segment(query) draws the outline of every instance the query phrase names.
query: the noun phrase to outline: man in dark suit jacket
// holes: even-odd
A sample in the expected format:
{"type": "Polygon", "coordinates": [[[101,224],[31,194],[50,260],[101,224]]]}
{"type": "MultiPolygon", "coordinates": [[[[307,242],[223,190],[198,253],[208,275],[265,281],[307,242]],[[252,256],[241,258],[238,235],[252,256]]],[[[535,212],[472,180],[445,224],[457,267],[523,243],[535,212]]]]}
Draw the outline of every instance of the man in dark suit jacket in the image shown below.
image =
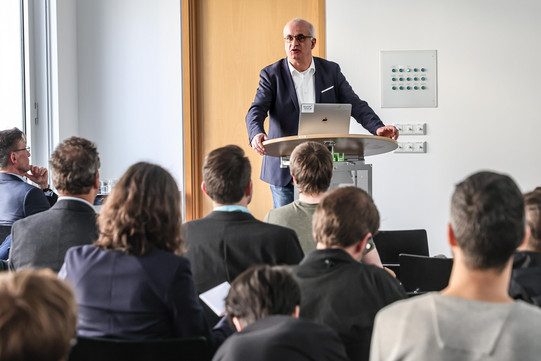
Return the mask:
{"type": "Polygon", "coordinates": [[[370,196],[363,190],[353,187],[345,187],[332,190],[321,200],[313,217],[313,228],[317,249],[308,254],[298,266],[294,268],[294,274],[301,287],[302,295],[300,316],[328,326],[335,330],[343,340],[350,361],[367,361],[369,357],[370,343],[373,324],[377,312],[386,305],[406,297],[405,292],[397,280],[381,268],[359,262],[368,241],[379,228],[379,214],[370,196]]]}
{"type": "Polygon", "coordinates": [[[239,332],[229,337],[219,349],[212,361],[235,361],[239,360],[262,361],[279,361],[283,360],[308,361],[336,361],[347,360],[345,350],[337,334],[328,327],[306,320],[298,318],[301,298],[300,288],[288,270],[283,267],[257,266],[251,268],[240,275],[232,284],[226,299],[226,311],[228,318],[239,332]]]}
{"type": "Polygon", "coordinates": [[[10,238],[4,241],[10,232],[13,222],[33,214],[49,209],[57,200],[57,195],[49,189],[47,169],[31,165],[29,160],[31,147],[27,147],[24,133],[16,128],[6,130],[0,131],[0,244],[0,259],[6,259],[11,242],[10,238]],[[25,177],[38,185],[38,188],[25,182],[25,177]]]}
{"type": "MultiPolygon", "coordinates": [[[[234,145],[229,145],[212,151],[208,154],[203,167],[203,176],[202,189],[213,201],[214,210],[206,217],[188,222],[182,228],[183,238],[186,242],[187,251],[185,255],[191,262],[194,281],[198,294],[202,293],[226,281],[230,283],[243,271],[254,264],[296,264],[303,258],[303,253],[294,230],[262,222],[254,218],[247,208],[252,196],[251,166],[242,149],[234,145]]],[[[207,315],[212,325],[217,321],[218,317],[207,308],[207,315]]]]}
{"type": "Polygon", "coordinates": [[[93,203],[99,188],[99,175],[100,159],[95,145],[86,139],[75,137],[71,137],[60,144],[53,153],[50,160],[53,182],[60,194],[58,201],[51,209],[15,222],[12,228],[12,244],[9,260],[10,269],[16,269],[25,267],[44,268],[50,268],[57,273],[62,266],[67,249],[74,246],[89,244],[97,239],[96,213],[93,207],[93,203]]]}
{"type": "Polygon", "coordinates": [[[246,116],[246,123],[250,142],[254,150],[264,156],[260,179],[270,184],[273,193],[274,207],[277,208],[293,201],[293,188],[291,175],[287,168],[280,168],[280,158],[266,156],[262,143],[265,140],[298,134],[299,107],[303,103],[347,103],[352,105],[352,116],[372,134],[398,139],[398,130],[393,126],[385,126],[368,104],[356,95],[342,73],[338,64],[311,55],[316,43],[315,30],[312,24],[302,19],[293,19],[284,26],[285,49],[287,57],[263,69],[260,74],[260,81],[255,98],[246,116]],[[264,129],[264,120],[269,114],[269,135],[267,136],[264,129]],[[285,193],[290,195],[283,200],[279,200],[285,193]]]}

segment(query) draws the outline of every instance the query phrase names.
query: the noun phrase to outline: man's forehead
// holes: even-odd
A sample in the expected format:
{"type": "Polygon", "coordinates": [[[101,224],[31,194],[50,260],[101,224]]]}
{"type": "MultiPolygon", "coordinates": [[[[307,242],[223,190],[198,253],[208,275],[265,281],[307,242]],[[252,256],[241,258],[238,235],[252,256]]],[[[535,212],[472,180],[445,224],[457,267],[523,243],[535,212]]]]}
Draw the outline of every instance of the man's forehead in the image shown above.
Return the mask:
{"type": "Polygon", "coordinates": [[[310,32],[310,27],[307,23],[303,22],[292,22],[294,23],[289,23],[285,26],[284,31],[284,35],[291,35],[306,34],[310,32]]]}

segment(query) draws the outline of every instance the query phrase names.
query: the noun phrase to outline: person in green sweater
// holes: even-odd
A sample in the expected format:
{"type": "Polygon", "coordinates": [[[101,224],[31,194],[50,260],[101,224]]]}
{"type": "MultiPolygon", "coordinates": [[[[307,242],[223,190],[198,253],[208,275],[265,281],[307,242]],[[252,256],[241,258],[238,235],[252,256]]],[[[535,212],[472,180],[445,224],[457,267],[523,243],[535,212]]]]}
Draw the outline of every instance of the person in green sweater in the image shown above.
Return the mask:
{"type": "MultiPolygon", "coordinates": [[[[316,243],[312,234],[312,218],[318,204],[330,187],[333,171],[333,157],[327,147],[320,143],[310,141],[297,145],[290,157],[290,170],[293,180],[299,192],[299,199],[285,206],[270,210],[264,218],[265,222],[284,226],[295,230],[304,253],[307,254],[316,249],[316,243]]],[[[371,239],[361,260],[365,264],[371,264],[382,267],[380,258],[374,243],[371,239]]]]}

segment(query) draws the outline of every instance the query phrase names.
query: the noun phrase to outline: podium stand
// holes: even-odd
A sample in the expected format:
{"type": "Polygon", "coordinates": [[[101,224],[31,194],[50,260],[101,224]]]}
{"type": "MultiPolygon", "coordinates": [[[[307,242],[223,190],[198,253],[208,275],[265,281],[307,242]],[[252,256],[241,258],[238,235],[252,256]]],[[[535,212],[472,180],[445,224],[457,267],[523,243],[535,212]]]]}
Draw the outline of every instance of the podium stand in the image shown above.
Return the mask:
{"type": "Polygon", "coordinates": [[[298,145],[307,141],[312,141],[321,143],[327,146],[334,156],[334,170],[330,188],[346,185],[352,185],[363,189],[372,195],[372,164],[365,164],[365,157],[389,152],[394,150],[398,147],[398,143],[394,140],[384,137],[369,135],[345,134],[316,134],[310,135],[289,136],[269,140],[262,142],[268,156],[281,157],[281,167],[286,168],[289,164],[289,158],[294,148],[298,145]]]}

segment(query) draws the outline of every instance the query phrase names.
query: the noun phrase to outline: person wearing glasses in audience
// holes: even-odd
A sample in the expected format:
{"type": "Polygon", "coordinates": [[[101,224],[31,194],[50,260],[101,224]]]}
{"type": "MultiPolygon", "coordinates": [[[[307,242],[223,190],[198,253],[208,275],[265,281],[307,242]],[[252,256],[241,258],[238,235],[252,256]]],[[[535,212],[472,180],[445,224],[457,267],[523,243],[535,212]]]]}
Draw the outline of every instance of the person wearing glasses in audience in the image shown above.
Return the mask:
{"type": "Polygon", "coordinates": [[[7,237],[10,233],[11,227],[14,222],[28,216],[48,209],[55,204],[58,197],[49,187],[47,168],[30,165],[30,147],[27,147],[24,133],[16,128],[0,131],[0,200],[0,248],[0,259],[7,260],[9,248],[11,244],[11,237],[7,237]],[[35,183],[38,187],[32,185],[26,182],[25,178],[35,183]]]}
{"type": "Polygon", "coordinates": [[[336,63],[312,56],[312,51],[316,44],[315,27],[306,20],[297,18],[290,21],[285,25],[283,35],[285,42],[285,49],[287,57],[261,70],[259,84],[254,100],[245,118],[251,147],[259,154],[263,156],[261,179],[271,185],[274,209],[293,202],[293,182],[288,168],[280,168],[280,158],[267,156],[262,142],[266,140],[298,134],[299,107],[303,103],[343,103],[352,104],[352,116],[371,133],[395,139],[399,138],[398,130],[393,126],[385,126],[368,104],[357,96],[336,63]],[[264,131],[264,120],[269,115],[269,134],[264,131]]]}

